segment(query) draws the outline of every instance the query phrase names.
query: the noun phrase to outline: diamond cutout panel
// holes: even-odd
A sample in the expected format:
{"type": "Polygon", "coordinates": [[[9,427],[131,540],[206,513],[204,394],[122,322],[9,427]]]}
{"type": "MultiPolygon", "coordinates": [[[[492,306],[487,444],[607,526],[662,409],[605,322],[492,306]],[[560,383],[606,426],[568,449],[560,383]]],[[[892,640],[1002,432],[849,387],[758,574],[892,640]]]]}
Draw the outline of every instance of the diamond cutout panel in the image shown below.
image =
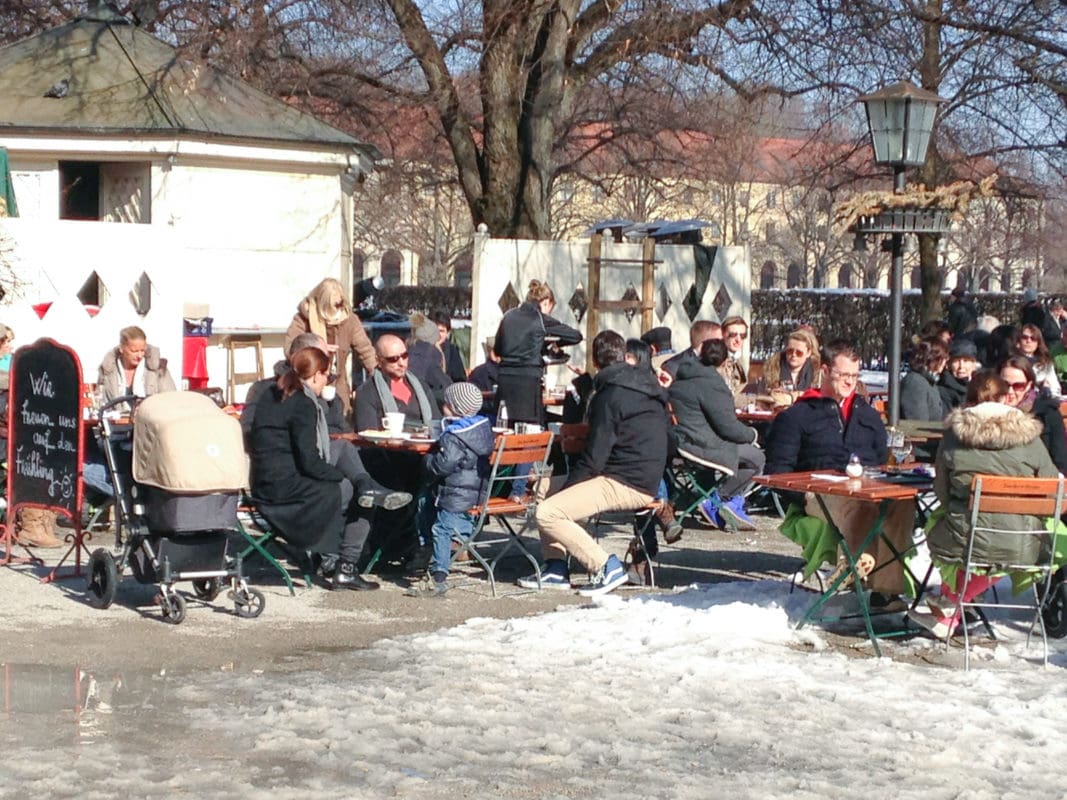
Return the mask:
{"type": "Polygon", "coordinates": [[[129,299],[134,309],[140,316],[144,316],[148,314],[151,308],[153,291],[151,282],[146,273],[142,272],[137,281],[131,289],[129,295],[129,299]]]}
{"type": "Polygon", "coordinates": [[[690,321],[693,322],[699,313],[702,298],[698,294],[695,281],[690,287],[685,296],[682,302],[683,307],[690,321]]]}
{"type": "MultiPolygon", "coordinates": [[[[634,285],[630,284],[620,299],[623,301],[640,302],[641,299],[634,285]]],[[[624,310],[624,315],[626,316],[627,322],[632,322],[633,317],[637,314],[638,309],[634,308],[628,308],[624,310]]]]}
{"type": "Polygon", "coordinates": [[[575,291],[572,295],[568,302],[568,306],[575,315],[576,319],[580,323],[588,309],[589,304],[587,296],[581,283],[579,283],[575,291]]]}
{"type": "Polygon", "coordinates": [[[510,281],[498,300],[498,305],[502,312],[505,313],[510,310],[519,306],[522,303],[510,281]]]}
{"type": "Polygon", "coordinates": [[[77,296],[89,316],[95,316],[103,305],[107,302],[109,295],[107,287],[100,278],[97,272],[93,271],[78,291],[77,296]]]}
{"type": "Polygon", "coordinates": [[[732,300],[725,286],[721,286],[712,303],[717,315],[720,320],[726,317],[732,302],[732,300]]]}
{"type": "Polygon", "coordinates": [[[661,282],[657,289],[656,296],[655,311],[659,322],[662,323],[665,317],[673,303],[663,282],[661,282]]]}

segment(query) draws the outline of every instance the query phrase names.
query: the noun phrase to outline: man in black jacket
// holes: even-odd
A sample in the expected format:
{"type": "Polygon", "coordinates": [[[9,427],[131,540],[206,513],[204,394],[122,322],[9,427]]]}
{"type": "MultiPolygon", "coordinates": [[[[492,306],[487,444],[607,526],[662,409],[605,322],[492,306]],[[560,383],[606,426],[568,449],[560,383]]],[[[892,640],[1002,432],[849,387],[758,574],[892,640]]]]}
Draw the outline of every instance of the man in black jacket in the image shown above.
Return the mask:
{"type": "MultiPolygon", "coordinates": [[[[864,466],[880,466],[886,463],[887,452],[886,431],[880,416],[855,390],[859,379],[860,361],[854,344],[844,340],[831,341],[823,350],[821,389],[809,389],[794,404],[775,418],[766,441],[766,474],[844,469],[854,453],[864,466]]],[[[883,521],[882,533],[867,549],[871,567],[882,565],[870,575],[868,586],[874,591],[890,596],[901,592],[903,575],[900,562],[884,541],[889,540],[899,553],[911,547],[911,528],[915,512],[914,500],[892,502],[883,521]]],[[[822,499],[835,525],[855,555],[879,514],[879,504],[846,497],[824,495],[822,499]]],[[[821,507],[811,495],[804,499],[804,511],[809,516],[826,518],[821,507]]]]}
{"type": "Polygon", "coordinates": [[[673,356],[662,363],[660,367],[673,377],[677,374],[678,368],[684,363],[699,363],[702,344],[706,341],[712,339],[723,339],[722,326],[718,323],[707,320],[697,320],[690,326],[690,341],[691,347],[673,356]]]}
{"type": "MultiPolygon", "coordinates": [[[[635,368],[624,362],[625,341],[617,332],[604,330],[593,339],[593,360],[598,369],[589,408],[589,438],[563,489],[538,505],[536,517],[541,539],[544,563],[539,576],[542,588],[571,589],[567,560],[569,553],[592,574],[592,583],[578,592],[586,597],[607,593],[627,581],[626,573],[617,556],[607,554],[577,522],[604,512],[640,509],[652,501],[664,470],[668,451],[668,422],[665,393],[648,368],[635,368]]],[[[537,575],[518,581],[525,588],[538,588],[537,575]]]]}

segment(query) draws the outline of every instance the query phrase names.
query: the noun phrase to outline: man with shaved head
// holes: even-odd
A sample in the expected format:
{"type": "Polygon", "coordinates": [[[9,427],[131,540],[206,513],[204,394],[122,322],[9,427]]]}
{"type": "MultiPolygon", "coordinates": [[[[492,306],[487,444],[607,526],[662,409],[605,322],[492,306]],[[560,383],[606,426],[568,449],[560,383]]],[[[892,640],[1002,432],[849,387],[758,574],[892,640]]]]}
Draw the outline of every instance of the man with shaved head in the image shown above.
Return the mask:
{"type": "Polygon", "coordinates": [[[380,429],[384,413],[404,412],[406,425],[429,427],[433,419],[439,418],[440,413],[432,392],[422,381],[409,371],[409,356],[407,346],[404,340],[392,334],[384,334],[377,338],[375,345],[378,367],[357,391],[354,413],[356,430],[380,429]]]}
{"type": "MultiPolygon", "coordinates": [[[[381,334],[375,343],[378,366],[366,381],[357,389],[354,410],[355,430],[380,430],[385,413],[401,412],[405,414],[405,424],[409,427],[431,427],[432,420],[440,418],[440,411],[431,389],[408,369],[409,357],[407,346],[403,339],[391,334],[381,334]]],[[[371,538],[384,549],[386,560],[407,559],[406,570],[413,573],[425,569],[430,553],[428,545],[416,551],[417,539],[414,514],[415,504],[395,511],[378,512],[375,519],[371,538]]],[[[419,484],[422,473],[420,456],[408,453],[390,452],[383,449],[366,447],[362,449],[363,462],[373,477],[388,488],[417,495],[426,488],[419,484]]]]}

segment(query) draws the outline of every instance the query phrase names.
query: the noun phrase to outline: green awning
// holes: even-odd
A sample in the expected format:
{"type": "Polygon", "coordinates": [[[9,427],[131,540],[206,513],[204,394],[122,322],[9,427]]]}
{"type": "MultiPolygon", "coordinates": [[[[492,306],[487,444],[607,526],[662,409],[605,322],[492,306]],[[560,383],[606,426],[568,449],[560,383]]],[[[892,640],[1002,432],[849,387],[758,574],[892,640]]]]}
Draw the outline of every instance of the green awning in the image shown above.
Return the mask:
{"type": "Polygon", "coordinates": [[[7,152],[5,148],[0,147],[0,198],[3,202],[3,208],[0,208],[0,216],[18,216],[18,211],[10,172],[7,152]]]}

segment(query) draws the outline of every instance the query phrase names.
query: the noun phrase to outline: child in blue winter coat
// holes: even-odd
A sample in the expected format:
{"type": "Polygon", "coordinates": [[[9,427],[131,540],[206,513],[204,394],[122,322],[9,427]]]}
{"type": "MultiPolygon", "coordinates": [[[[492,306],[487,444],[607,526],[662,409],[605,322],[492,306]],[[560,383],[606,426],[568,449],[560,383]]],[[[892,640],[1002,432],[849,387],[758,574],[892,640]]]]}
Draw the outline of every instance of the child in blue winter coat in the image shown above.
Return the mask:
{"type": "Polygon", "coordinates": [[[489,472],[489,457],[492,452],[495,438],[488,418],[481,415],[482,395],[477,386],[467,382],[456,382],[444,389],[444,413],[447,418],[435,451],[425,457],[424,466],[435,483],[435,491],[420,498],[419,533],[422,541],[432,540],[432,558],[430,568],[432,580],[408,590],[410,596],[442,596],[446,593],[452,541],[468,539],[473,531],[474,516],[468,511],[483,500],[489,472]]]}

